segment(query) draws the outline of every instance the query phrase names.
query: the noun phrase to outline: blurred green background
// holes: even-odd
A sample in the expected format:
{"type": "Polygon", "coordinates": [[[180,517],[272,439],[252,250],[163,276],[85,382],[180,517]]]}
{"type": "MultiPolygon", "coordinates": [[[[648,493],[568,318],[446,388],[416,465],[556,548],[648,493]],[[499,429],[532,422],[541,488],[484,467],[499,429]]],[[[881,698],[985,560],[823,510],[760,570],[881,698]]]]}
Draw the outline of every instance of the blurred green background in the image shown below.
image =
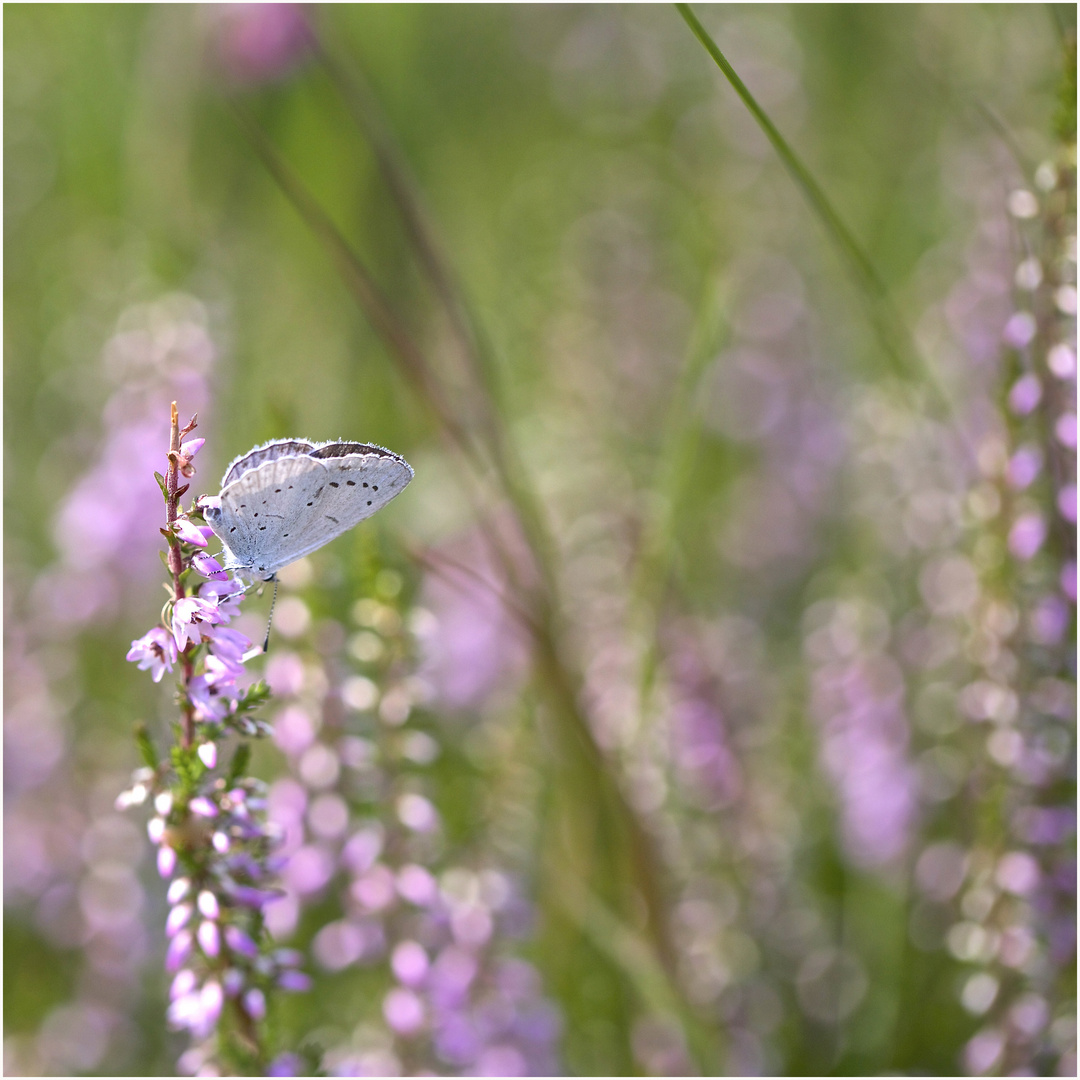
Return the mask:
{"type": "MultiPolygon", "coordinates": [[[[919,615],[924,558],[973,543],[969,518],[944,540],[891,542],[896,461],[960,506],[973,475],[971,448],[1008,380],[999,342],[1021,249],[1003,208],[1041,162],[1061,153],[1053,124],[1074,8],[1025,5],[727,5],[696,8],[701,21],[822,187],[879,272],[913,341],[878,334],[863,289],[750,115],[673,6],[341,5],[305,9],[330,61],[290,21],[244,39],[243,14],[212,6],[12,5],[4,9],[6,699],[25,730],[6,751],[6,851],[25,867],[6,894],[5,1059],[9,1073],[168,1073],[182,1044],[164,1032],[160,893],[140,826],[100,826],[136,759],[131,724],[168,713],[167,694],[122,659],[160,610],[155,504],[112,493],[164,466],[151,437],[109,442],[140,409],[173,396],[207,439],[192,492],[212,491],[229,460],[263,440],[287,436],[374,441],[406,456],[417,479],[382,516],[314,558],[316,582],[300,595],[318,617],[343,619],[381,566],[403,574],[402,603],[438,610],[437,553],[498,578],[478,550],[476,506],[509,526],[537,505],[557,588],[548,626],[557,657],[504,655],[483,601],[460,616],[461,650],[444,653],[475,683],[427,704],[432,731],[449,715],[447,745],[482,730],[484,752],[442,759],[434,784],[441,812],[482,849],[512,802],[525,822],[498,851],[538,905],[534,931],[522,946],[563,1017],[558,1066],[570,1073],[954,1073],[987,1014],[962,996],[975,956],[945,944],[958,888],[927,907],[913,883],[918,856],[936,841],[957,852],[1007,845],[994,805],[1010,791],[966,782],[985,766],[948,724],[919,721],[920,676],[911,675],[892,747],[915,768],[928,752],[954,786],[942,799],[917,793],[876,833],[844,818],[845,785],[820,757],[811,635],[847,596],[857,637],[919,615]],[[360,306],[334,259],[268,171],[248,127],[257,128],[361,257],[430,369],[435,402],[484,448],[470,464],[360,306]],[[394,203],[354,111],[379,116],[487,342],[488,368],[472,367],[394,203]],[[138,964],[122,978],[94,961],[95,935],[56,912],[87,901],[78,883],[121,847],[143,891],[131,917],[145,925],[138,964]],[[683,768],[665,725],[687,701],[713,706],[727,734],[683,768]],[[566,672],[602,763],[547,717],[561,707],[545,696],[566,672]],[[632,806],[652,844],[644,879],[621,816],[632,806]],[[105,979],[108,1023],[77,1012],[105,979]],[[99,1042],[82,1056],[63,1041],[83,1023],[99,1042]],[[574,899],[583,881],[600,905],[590,916],[574,899]],[[534,494],[516,502],[499,464],[534,494]],[[601,840],[573,832],[595,814],[601,840]],[[371,99],[350,97],[352,78],[369,85],[371,99]],[[945,448],[928,465],[911,447],[945,448]]],[[[1024,1066],[1054,1070],[1068,1046],[1068,995],[1052,972],[1039,990],[1051,1011],[1024,1066]]],[[[312,1031],[341,973],[281,1013],[285,1044],[312,1031]]],[[[268,780],[285,768],[271,749],[256,760],[268,780]]],[[[948,668],[934,685],[956,691],[969,677],[948,668]]],[[[381,1023],[375,990],[355,1008],[381,1023]]],[[[1015,972],[994,977],[1004,1009],[1015,972]]]]}

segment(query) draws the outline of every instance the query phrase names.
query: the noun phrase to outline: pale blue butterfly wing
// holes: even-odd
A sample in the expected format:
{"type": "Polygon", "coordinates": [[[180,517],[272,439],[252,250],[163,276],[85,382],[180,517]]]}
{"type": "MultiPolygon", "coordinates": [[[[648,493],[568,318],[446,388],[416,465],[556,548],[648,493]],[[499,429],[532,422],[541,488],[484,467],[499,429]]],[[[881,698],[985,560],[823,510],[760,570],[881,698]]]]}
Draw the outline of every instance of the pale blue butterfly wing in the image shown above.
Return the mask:
{"type": "Polygon", "coordinates": [[[304,440],[288,439],[269,443],[237,458],[226,471],[218,504],[204,508],[205,519],[226,548],[227,566],[252,579],[269,579],[280,569],[325,545],[386,505],[412,480],[413,470],[402,457],[375,445],[353,443],[313,444],[304,440]]]}

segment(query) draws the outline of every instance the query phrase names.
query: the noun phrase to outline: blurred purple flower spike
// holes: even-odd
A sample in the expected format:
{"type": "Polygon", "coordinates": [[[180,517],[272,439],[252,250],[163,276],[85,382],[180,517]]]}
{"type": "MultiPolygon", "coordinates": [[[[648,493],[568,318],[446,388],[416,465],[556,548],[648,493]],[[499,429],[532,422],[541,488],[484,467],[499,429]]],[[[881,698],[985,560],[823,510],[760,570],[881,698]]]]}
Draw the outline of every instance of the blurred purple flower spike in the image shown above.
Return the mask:
{"type": "Polygon", "coordinates": [[[218,62],[226,76],[236,84],[251,85],[276,81],[287,76],[299,65],[311,50],[313,36],[303,5],[289,3],[221,4],[210,9],[212,45],[218,62]]]}

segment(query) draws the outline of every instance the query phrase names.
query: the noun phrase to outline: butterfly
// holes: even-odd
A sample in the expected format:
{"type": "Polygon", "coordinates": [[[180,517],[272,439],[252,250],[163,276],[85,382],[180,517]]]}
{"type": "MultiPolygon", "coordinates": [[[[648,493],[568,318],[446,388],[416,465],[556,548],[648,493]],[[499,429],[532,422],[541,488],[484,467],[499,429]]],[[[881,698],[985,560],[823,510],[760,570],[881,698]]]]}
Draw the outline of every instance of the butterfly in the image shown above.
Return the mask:
{"type": "Polygon", "coordinates": [[[376,445],[348,442],[313,443],[303,439],[280,439],[259,446],[235,459],[225,472],[219,496],[202,496],[196,504],[224,548],[226,570],[235,571],[247,581],[272,580],[279,569],[317,550],[381,509],[403,490],[413,478],[414,470],[401,456],[376,445]]]}

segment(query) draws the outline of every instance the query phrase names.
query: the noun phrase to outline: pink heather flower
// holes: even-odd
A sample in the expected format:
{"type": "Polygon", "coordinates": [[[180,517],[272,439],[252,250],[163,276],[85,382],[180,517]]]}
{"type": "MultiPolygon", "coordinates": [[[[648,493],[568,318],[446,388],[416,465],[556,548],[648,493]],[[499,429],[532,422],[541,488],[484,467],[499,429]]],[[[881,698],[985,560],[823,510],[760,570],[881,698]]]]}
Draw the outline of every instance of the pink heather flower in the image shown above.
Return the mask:
{"type": "Polygon", "coordinates": [[[165,970],[171,973],[178,971],[192,954],[194,943],[194,939],[190,931],[185,929],[177,933],[171,940],[167,949],[165,964],[165,970]]]}
{"type": "Polygon", "coordinates": [[[172,526],[174,532],[184,542],[200,547],[206,547],[209,540],[206,534],[208,530],[213,537],[212,530],[197,526],[193,523],[185,519],[178,519],[172,526]]]}
{"type": "Polygon", "coordinates": [[[1047,355],[1047,363],[1051,372],[1059,379],[1067,379],[1076,375],[1076,358],[1074,350],[1068,345],[1063,343],[1052,346],[1047,355]]]}
{"type": "Polygon", "coordinates": [[[288,992],[305,992],[311,988],[312,982],[310,976],[296,970],[289,970],[281,973],[276,980],[278,987],[288,992]]]}
{"type": "Polygon", "coordinates": [[[239,885],[232,885],[229,891],[232,899],[235,903],[248,908],[258,909],[279,898],[282,894],[279,890],[260,889],[253,886],[239,885]]]}
{"type": "Polygon", "coordinates": [[[196,1038],[201,1039],[208,1037],[219,1019],[224,1000],[224,995],[221,985],[215,980],[209,980],[203,987],[199,997],[199,1008],[195,1021],[190,1027],[196,1038]]]}
{"type": "Polygon", "coordinates": [[[392,1030],[401,1035],[415,1034],[423,1027],[425,1020],[425,1013],[423,1001],[411,990],[396,987],[388,993],[383,1003],[383,1016],[392,1030]]]}
{"type": "Polygon", "coordinates": [[[181,444],[180,451],[181,456],[189,459],[193,459],[205,443],[205,438],[197,438],[187,440],[181,444]]]}
{"type": "Polygon", "coordinates": [[[294,1077],[302,1075],[303,1063],[298,1054],[286,1052],[277,1056],[268,1066],[266,1076],[271,1077],[294,1077]]]}
{"type": "Polygon", "coordinates": [[[210,818],[216,817],[218,813],[218,809],[211,800],[203,796],[199,796],[192,799],[189,804],[189,808],[191,812],[199,816],[210,818]]]}
{"type": "Polygon", "coordinates": [[[243,996],[243,1002],[245,1009],[250,1017],[257,1021],[263,1019],[266,1014],[266,1003],[265,996],[261,990],[257,988],[252,988],[243,996]]]}
{"type": "Polygon", "coordinates": [[[1046,526],[1040,514],[1036,512],[1030,512],[1021,515],[1012,526],[1008,539],[1008,546],[1011,553],[1023,562],[1029,560],[1039,551],[1046,537],[1046,526]]]}
{"type": "Polygon", "coordinates": [[[433,804],[423,796],[415,793],[407,793],[399,798],[397,808],[399,818],[406,827],[417,832],[431,832],[439,826],[439,815],[433,804]]]}
{"type": "Polygon", "coordinates": [[[220,692],[224,692],[227,684],[234,683],[239,676],[243,674],[243,666],[233,660],[212,653],[206,657],[204,676],[207,685],[214,687],[220,692]]]}
{"type": "Polygon", "coordinates": [[[191,904],[179,904],[171,910],[166,920],[165,929],[166,937],[174,937],[188,922],[194,912],[191,904]]]}
{"type": "Polygon", "coordinates": [[[201,914],[208,919],[218,919],[220,912],[220,908],[216,896],[208,890],[202,890],[199,895],[197,902],[198,908],[201,914]]]}
{"type": "Polygon", "coordinates": [[[234,683],[228,682],[218,685],[213,683],[204,675],[194,677],[189,686],[189,697],[195,707],[197,719],[203,722],[217,722],[222,720],[231,712],[237,688],[234,683]]]}
{"type": "Polygon", "coordinates": [[[230,578],[226,580],[212,580],[205,583],[199,588],[199,598],[214,606],[220,617],[217,622],[225,623],[240,614],[239,602],[244,593],[243,585],[234,579],[230,578]]]}
{"type": "Polygon", "coordinates": [[[194,972],[189,968],[184,968],[176,975],[171,984],[169,994],[170,1001],[174,1001],[181,997],[189,994],[194,990],[197,983],[197,978],[194,972]]]}
{"type": "Polygon", "coordinates": [[[170,885],[167,891],[167,899],[170,904],[177,904],[187,896],[190,891],[191,884],[189,879],[181,877],[174,880],[170,885]]]}
{"type": "Polygon", "coordinates": [[[159,682],[166,670],[172,672],[172,666],[177,657],[177,648],[172,636],[162,628],[156,627],[139,639],[132,642],[132,646],[126,657],[128,661],[138,661],[139,670],[150,669],[154,682],[159,682]]]}
{"type": "Polygon", "coordinates": [[[212,601],[198,597],[182,597],[174,603],[172,619],[174,636],[178,650],[183,650],[190,642],[199,645],[202,639],[201,628],[204,624],[209,625],[224,620],[218,608],[212,601]]]}
{"type": "Polygon", "coordinates": [[[1007,344],[1017,349],[1021,349],[1028,345],[1034,338],[1037,331],[1037,326],[1034,316],[1028,312],[1019,312],[1011,315],[1004,328],[1003,337],[1007,344]]]}
{"type": "Polygon", "coordinates": [[[402,897],[409,902],[419,907],[427,906],[434,901],[437,896],[438,890],[437,884],[432,874],[425,868],[416,864],[408,864],[399,871],[397,877],[397,890],[402,897]]]}
{"type": "Polygon", "coordinates": [[[1065,413],[1059,417],[1055,424],[1055,434],[1059,442],[1067,448],[1075,450],[1077,446],[1077,418],[1075,413],[1065,413]]]}
{"type": "Polygon", "coordinates": [[[255,941],[246,933],[235,925],[230,925],[225,928],[224,934],[226,943],[231,951],[247,958],[254,959],[259,955],[259,950],[255,941]]]}
{"type": "Polygon", "coordinates": [[[1033,373],[1027,373],[1019,378],[1013,385],[1008,395],[1009,407],[1016,416],[1025,416],[1032,412],[1038,405],[1042,396],[1042,388],[1038,377],[1033,373]]]}
{"type": "Polygon", "coordinates": [[[192,565],[198,573],[205,577],[217,580],[227,580],[228,574],[214,557],[204,552],[197,552],[192,559],[192,565]]]}
{"type": "Polygon", "coordinates": [[[1009,483],[1015,489],[1024,491],[1038,476],[1043,464],[1043,456],[1038,447],[1031,445],[1024,445],[1017,449],[1009,463],[1007,475],[1009,483]]]}
{"type": "Polygon", "coordinates": [[[167,879],[171,876],[175,869],[178,861],[178,857],[175,851],[172,847],[163,844],[159,848],[157,855],[156,863],[159,875],[163,879],[167,879]]]}
{"type": "Polygon", "coordinates": [[[200,924],[197,933],[197,940],[204,954],[210,958],[216,958],[220,952],[220,932],[216,922],[208,920],[200,924]]]}
{"type": "Polygon", "coordinates": [[[302,5],[286,3],[224,4],[213,9],[214,27],[214,43],[219,60],[228,76],[239,83],[254,83],[276,80],[288,74],[305,56],[311,43],[311,34],[302,5]]]}
{"type": "Polygon", "coordinates": [[[199,746],[197,752],[200,759],[207,768],[211,770],[216,767],[218,756],[217,744],[213,742],[206,742],[199,746]]]}
{"type": "Polygon", "coordinates": [[[422,946],[414,941],[403,941],[396,946],[391,957],[391,967],[398,980],[406,986],[414,987],[422,983],[430,965],[428,955],[422,946]]]}
{"type": "Polygon", "coordinates": [[[225,626],[215,626],[210,643],[210,650],[213,655],[238,662],[252,646],[252,642],[247,636],[236,630],[225,626]]]}
{"type": "Polygon", "coordinates": [[[1058,493],[1057,504],[1061,516],[1070,523],[1075,524],[1077,520],[1077,491],[1076,484],[1064,486],[1058,493]]]}
{"type": "Polygon", "coordinates": [[[1069,599],[1075,604],[1077,599],[1077,567],[1075,561],[1069,561],[1063,565],[1060,576],[1060,583],[1062,590],[1069,599]]]}

